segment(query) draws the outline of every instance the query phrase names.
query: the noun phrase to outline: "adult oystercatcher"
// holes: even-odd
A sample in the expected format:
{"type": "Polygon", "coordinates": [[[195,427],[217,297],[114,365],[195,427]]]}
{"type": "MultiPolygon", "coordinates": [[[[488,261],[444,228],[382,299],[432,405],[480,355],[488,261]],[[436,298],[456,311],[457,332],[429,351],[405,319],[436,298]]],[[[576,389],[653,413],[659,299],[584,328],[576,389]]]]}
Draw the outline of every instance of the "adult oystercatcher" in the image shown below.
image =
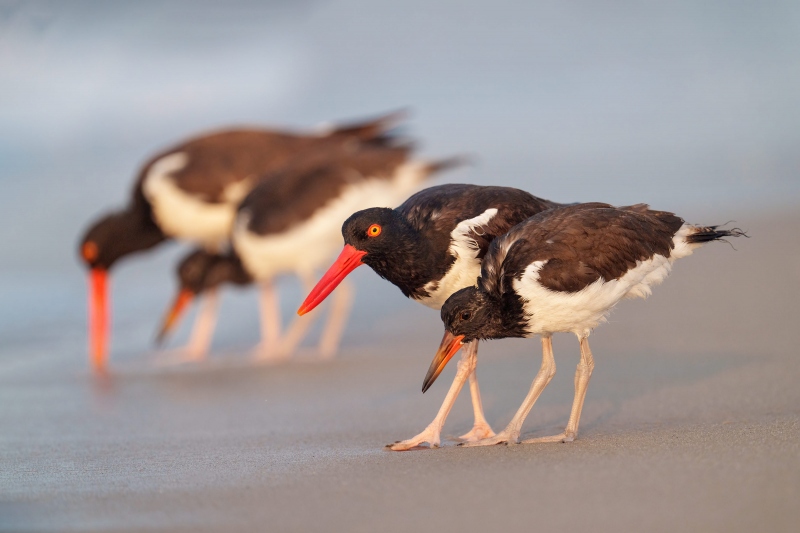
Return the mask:
{"type": "MultiPolygon", "coordinates": [[[[179,268],[180,291],[161,328],[160,338],[173,327],[186,304],[196,295],[226,282],[245,284],[257,281],[261,284],[262,330],[261,358],[286,356],[292,353],[310,324],[309,317],[296,319],[284,337],[280,338],[280,317],[272,280],[282,273],[296,274],[309,290],[313,284],[314,270],[324,265],[338,249],[338,225],[355,210],[374,205],[392,205],[412,192],[433,173],[458,163],[456,159],[433,163],[411,160],[411,146],[388,137],[366,143],[353,143],[342,148],[339,156],[323,155],[301,161],[297,165],[264,179],[241,203],[232,235],[233,251],[224,255],[197,251],[186,258],[179,268]]],[[[320,343],[320,352],[324,357],[335,353],[349,310],[352,291],[344,290],[336,299],[320,343]]]]}
{"type": "MultiPolygon", "coordinates": [[[[124,209],[104,216],[92,224],[80,242],[79,254],[90,270],[89,289],[89,323],[90,353],[94,368],[99,371],[106,366],[108,318],[108,270],[121,258],[153,247],[170,238],[183,239],[199,243],[210,249],[218,249],[229,237],[238,204],[255,185],[259,177],[285,166],[296,158],[355,142],[380,138],[403,116],[399,112],[363,122],[351,124],[310,135],[255,129],[231,129],[193,138],[160,153],[143,166],[136,180],[129,205],[124,209]]],[[[213,310],[213,297],[203,315],[208,319],[213,310]]],[[[205,327],[197,327],[199,342],[203,342],[205,327]]]]}
{"type": "Polygon", "coordinates": [[[738,228],[727,230],[712,226],[689,225],[672,213],[651,210],[644,204],[617,208],[607,204],[589,203],[555,209],[532,217],[516,226],[492,243],[484,259],[478,285],[454,293],[440,310],[445,329],[444,338],[424,380],[423,393],[428,389],[450,359],[464,343],[474,343],[483,339],[541,336],[543,349],[542,365],[522,405],[506,428],[492,437],[462,445],[475,446],[518,442],[522,423],[538,397],[556,372],[550,336],[558,332],[572,332],[579,338],[581,356],[575,376],[575,394],[570,418],[564,432],[555,436],[531,439],[523,442],[569,442],[577,437],[579,420],[588,384],[594,365],[588,342],[589,332],[603,321],[611,309],[623,298],[647,297],[655,286],[667,277],[675,260],[690,255],[694,249],[707,242],[746,235],[738,228]]]}
{"type": "MultiPolygon", "coordinates": [[[[474,285],[480,273],[480,263],[493,239],[503,234],[516,224],[539,212],[562,205],[535,197],[521,190],[505,187],[447,184],[426,189],[414,195],[396,209],[373,208],[355,213],[342,226],[345,247],[340,256],[310,293],[298,311],[301,315],[313,310],[354,268],[366,263],[379,275],[394,284],[407,296],[438,310],[451,294],[462,288],[474,285]]],[[[452,406],[464,383],[469,379],[475,418],[474,429],[459,438],[469,441],[495,435],[484,417],[476,374],[477,342],[468,344],[458,365],[458,372],[436,417],[426,429],[411,438],[387,446],[394,451],[407,450],[426,442],[434,447],[439,446],[441,430],[452,406]]]]}

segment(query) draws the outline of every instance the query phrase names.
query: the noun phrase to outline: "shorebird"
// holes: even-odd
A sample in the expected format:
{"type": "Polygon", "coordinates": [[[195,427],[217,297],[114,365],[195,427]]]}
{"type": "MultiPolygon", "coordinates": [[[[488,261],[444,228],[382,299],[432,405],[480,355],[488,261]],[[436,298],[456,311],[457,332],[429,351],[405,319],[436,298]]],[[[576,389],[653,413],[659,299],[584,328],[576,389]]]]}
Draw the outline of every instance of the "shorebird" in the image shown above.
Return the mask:
{"type": "MultiPolygon", "coordinates": [[[[406,296],[434,309],[439,309],[453,292],[474,284],[480,273],[480,262],[493,239],[503,234],[514,225],[539,212],[561,205],[514,188],[455,184],[449,184],[429,188],[419,192],[395,209],[371,208],[356,213],[346,220],[342,227],[345,246],[339,257],[310,293],[298,311],[302,315],[313,309],[356,267],[366,263],[379,275],[397,286],[406,296]]],[[[459,438],[466,441],[477,440],[495,434],[484,417],[475,369],[477,362],[477,342],[468,344],[459,363],[457,374],[435,419],[415,437],[386,446],[395,451],[408,450],[426,442],[433,447],[439,446],[442,427],[464,383],[469,379],[475,420],[473,429],[459,438]]]]}
{"type": "MultiPolygon", "coordinates": [[[[160,338],[173,327],[186,304],[196,295],[227,282],[242,285],[258,282],[261,288],[262,341],[259,352],[261,358],[285,357],[291,354],[302,339],[311,322],[310,317],[297,318],[281,339],[280,316],[272,280],[280,274],[297,274],[307,291],[312,288],[314,271],[330,261],[339,245],[338,225],[355,210],[374,205],[393,205],[413,192],[433,173],[459,163],[457,159],[431,163],[411,159],[411,145],[398,143],[389,136],[380,141],[346,145],[339,154],[317,154],[316,158],[299,161],[301,168],[291,167],[265,179],[241,202],[232,236],[233,249],[227,255],[197,251],[189,255],[179,266],[180,291],[161,328],[160,338]]],[[[335,300],[319,346],[320,355],[328,357],[335,353],[350,307],[353,292],[346,286],[335,300]]]]}
{"type": "Polygon", "coordinates": [[[581,355],[575,377],[575,395],[569,420],[564,432],[553,436],[526,440],[522,442],[569,442],[577,437],[581,412],[594,363],[588,340],[590,332],[604,321],[610,310],[623,298],[647,297],[655,286],[667,277],[675,260],[685,257],[706,242],[745,235],[742,230],[690,225],[672,213],[651,210],[643,204],[619,208],[597,202],[559,208],[538,214],[510,229],[507,234],[493,241],[483,261],[477,286],[462,289],[448,298],[441,311],[445,334],[423,383],[423,393],[428,389],[448,362],[463,344],[488,339],[541,336],[543,351],[542,364],[524,401],[507,427],[492,437],[462,444],[466,447],[518,442],[522,424],[533,405],[556,371],[551,342],[552,333],[572,332],[579,338],[581,355]]]}
{"type": "MultiPolygon", "coordinates": [[[[238,204],[257,183],[260,176],[278,170],[298,158],[350,143],[380,138],[402,115],[395,113],[372,120],[331,129],[314,134],[304,134],[256,129],[234,129],[216,132],[190,139],[160,153],[148,161],[139,172],[127,207],[102,217],[91,225],[79,244],[80,257],[89,269],[89,341],[91,362],[97,371],[106,367],[109,322],[108,313],[108,271],[121,258],[153,247],[172,238],[198,243],[209,250],[220,250],[229,238],[238,204]]],[[[197,322],[192,343],[201,346],[207,343],[208,322],[213,319],[216,298],[210,297],[197,322]]]]}

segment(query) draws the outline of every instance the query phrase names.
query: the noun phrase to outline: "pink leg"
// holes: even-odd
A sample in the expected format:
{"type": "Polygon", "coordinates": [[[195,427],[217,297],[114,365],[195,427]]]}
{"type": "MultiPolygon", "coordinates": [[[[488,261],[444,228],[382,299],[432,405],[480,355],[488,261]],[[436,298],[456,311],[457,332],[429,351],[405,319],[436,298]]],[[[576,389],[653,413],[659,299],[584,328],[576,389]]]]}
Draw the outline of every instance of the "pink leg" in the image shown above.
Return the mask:
{"type": "Polygon", "coordinates": [[[275,359],[278,352],[281,326],[281,321],[278,297],[274,285],[270,280],[261,283],[259,298],[261,327],[261,334],[262,338],[261,342],[255,349],[255,359],[264,361],[275,359]]]}
{"type": "MultiPolygon", "coordinates": [[[[440,434],[446,419],[460,391],[467,379],[475,375],[475,369],[477,362],[477,341],[465,344],[462,351],[461,360],[458,362],[456,376],[434,420],[420,433],[412,438],[386,446],[393,451],[404,451],[418,446],[424,443],[429,443],[430,447],[438,447],[440,443],[440,434]]],[[[490,437],[494,434],[484,417],[476,379],[475,384],[475,393],[473,397],[473,407],[475,411],[475,426],[472,431],[465,436],[484,434],[488,431],[490,437]],[[480,428],[481,424],[485,424],[485,428],[480,428]]]]}

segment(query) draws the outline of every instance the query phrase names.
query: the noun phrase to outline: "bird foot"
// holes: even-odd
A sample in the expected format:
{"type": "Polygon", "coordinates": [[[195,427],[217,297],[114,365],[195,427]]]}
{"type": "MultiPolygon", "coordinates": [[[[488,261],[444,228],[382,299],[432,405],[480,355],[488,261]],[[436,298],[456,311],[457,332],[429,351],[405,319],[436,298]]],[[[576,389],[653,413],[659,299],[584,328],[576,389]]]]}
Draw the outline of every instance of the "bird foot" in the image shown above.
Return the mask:
{"type": "Polygon", "coordinates": [[[464,443],[465,442],[470,442],[477,441],[495,436],[495,433],[486,421],[481,422],[476,422],[472,430],[457,438],[464,443]]]}
{"type": "Polygon", "coordinates": [[[491,437],[475,441],[458,443],[458,446],[469,447],[486,446],[500,444],[517,444],[519,439],[519,431],[512,431],[504,430],[491,437]]]}
{"type": "Polygon", "coordinates": [[[440,436],[441,428],[430,424],[427,428],[417,435],[409,439],[402,441],[398,441],[394,443],[386,445],[386,448],[392,451],[405,451],[413,449],[422,449],[421,444],[428,443],[430,448],[438,448],[440,445],[440,436]]]}
{"type": "Polygon", "coordinates": [[[543,437],[528,439],[522,441],[523,444],[538,443],[546,443],[561,442],[566,443],[574,441],[577,435],[569,435],[569,436],[565,433],[561,433],[561,434],[543,437]]]}

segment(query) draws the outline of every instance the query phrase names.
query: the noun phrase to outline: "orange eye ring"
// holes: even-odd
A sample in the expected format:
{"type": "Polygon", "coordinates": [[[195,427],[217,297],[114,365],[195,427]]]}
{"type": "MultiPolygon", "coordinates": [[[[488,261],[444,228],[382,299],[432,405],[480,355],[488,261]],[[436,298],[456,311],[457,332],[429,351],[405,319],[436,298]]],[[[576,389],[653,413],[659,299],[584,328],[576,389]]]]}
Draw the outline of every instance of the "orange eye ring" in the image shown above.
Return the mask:
{"type": "Polygon", "coordinates": [[[376,237],[380,235],[382,231],[381,225],[377,224],[372,224],[367,230],[367,236],[370,237],[376,237]]]}
{"type": "Polygon", "coordinates": [[[99,251],[96,243],[89,241],[84,244],[81,251],[84,259],[89,263],[94,262],[97,258],[99,251]]]}

